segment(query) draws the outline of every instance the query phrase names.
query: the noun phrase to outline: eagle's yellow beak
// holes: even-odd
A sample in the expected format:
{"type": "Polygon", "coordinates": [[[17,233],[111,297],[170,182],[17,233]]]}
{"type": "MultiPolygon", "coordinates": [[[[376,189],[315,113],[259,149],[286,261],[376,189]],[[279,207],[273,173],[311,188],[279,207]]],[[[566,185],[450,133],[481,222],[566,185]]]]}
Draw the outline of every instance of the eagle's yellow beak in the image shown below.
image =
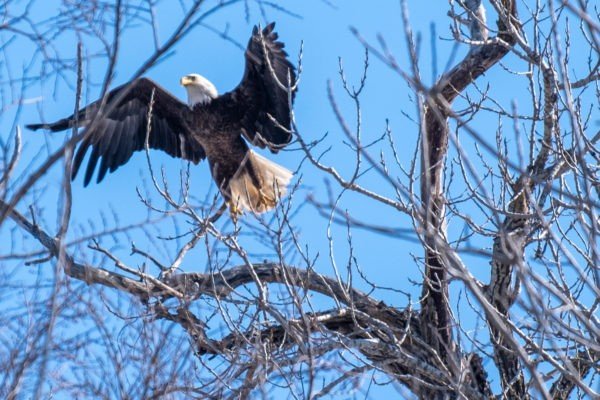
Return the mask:
{"type": "Polygon", "coordinates": [[[180,79],[180,84],[185,87],[186,86],[193,82],[192,81],[188,76],[185,76],[180,79]]]}

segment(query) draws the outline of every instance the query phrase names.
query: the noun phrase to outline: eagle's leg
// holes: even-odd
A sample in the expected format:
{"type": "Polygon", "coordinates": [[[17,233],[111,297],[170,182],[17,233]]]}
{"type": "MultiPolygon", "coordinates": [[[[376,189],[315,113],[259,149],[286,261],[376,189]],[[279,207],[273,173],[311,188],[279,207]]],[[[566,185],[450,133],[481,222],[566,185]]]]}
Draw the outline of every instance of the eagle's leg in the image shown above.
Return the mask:
{"type": "Polygon", "coordinates": [[[230,212],[230,216],[233,222],[237,222],[238,217],[242,216],[243,215],[243,211],[242,209],[238,207],[237,203],[229,200],[228,204],[230,212]]]}

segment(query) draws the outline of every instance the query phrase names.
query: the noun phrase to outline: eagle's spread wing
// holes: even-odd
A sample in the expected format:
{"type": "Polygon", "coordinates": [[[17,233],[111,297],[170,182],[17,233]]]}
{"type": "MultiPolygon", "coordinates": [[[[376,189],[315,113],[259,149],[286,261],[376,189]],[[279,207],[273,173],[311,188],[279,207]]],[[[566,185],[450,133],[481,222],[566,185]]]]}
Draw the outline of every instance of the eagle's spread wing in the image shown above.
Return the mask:
{"type": "MultiPolygon", "coordinates": [[[[245,53],[246,62],[244,75],[242,81],[231,94],[236,101],[241,102],[246,110],[242,119],[242,130],[245,137],[253,144],[262,148],[268,147],[271,151],[276,152],[291,141],[290,124],[290,112],[287,86],[294,87],[296,80],[296,76],[294,67],[287,58],[287,53],[283,50],[284,43],[277,41],[278,36],[274,29],[275,23],[270,23],[262,32],[258,26],[254,28],[245,53]]],[[[291,99],[296,95],[294,90],[291,99]]]]}
{"type": "MultiPolygon", "coordinates": [[[[174,157],[179,157],[197,163],[206,156],[204,150],[192,137],[182,118],[182,114],[189,110],[188,106],[180,101],[154,82],[146,78],[141,78],[117,88],[108,93],[104,109],[108,111],[99,116],[93,124],[88,126],[100,105],[100,101],[94,102],[78,112],[79,126],[87,126],[87,131],[74,159],[72,178],[76,175],[88,149],[92,146],[92,151],[85,174],[84,185],[87,186],[91,179],[99,159],[100,165],[97,182],[103,179],[107,171],[113,172],[120,166],[126,163],[135,151],[143,150],[147,134],[147,120],[153,90],[154,92],[154,102],[152,108],[152,120],[149,141],[150,148],[162,150],[174,157]]],[[[53,123],[28,125],[27,127],[34,130],[42,128],[57,131],[68,129],[75,124],[74,115],[53,123]]]]}

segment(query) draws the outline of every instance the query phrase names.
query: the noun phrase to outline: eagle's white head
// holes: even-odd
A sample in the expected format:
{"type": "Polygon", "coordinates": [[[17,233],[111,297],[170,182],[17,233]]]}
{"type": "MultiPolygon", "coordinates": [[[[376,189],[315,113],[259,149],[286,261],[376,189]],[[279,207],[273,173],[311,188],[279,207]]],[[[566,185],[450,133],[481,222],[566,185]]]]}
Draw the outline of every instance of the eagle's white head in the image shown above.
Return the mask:
{"type": "Polygon", "coordinates": [[[204,104],[209,102],[217,97],[218,93],[215,86],[210,81],[198,74],[189,74],[182,77],[179,83],[186,88],[188,96],[188,105],[192,107],[197,104],[204,104]]]}

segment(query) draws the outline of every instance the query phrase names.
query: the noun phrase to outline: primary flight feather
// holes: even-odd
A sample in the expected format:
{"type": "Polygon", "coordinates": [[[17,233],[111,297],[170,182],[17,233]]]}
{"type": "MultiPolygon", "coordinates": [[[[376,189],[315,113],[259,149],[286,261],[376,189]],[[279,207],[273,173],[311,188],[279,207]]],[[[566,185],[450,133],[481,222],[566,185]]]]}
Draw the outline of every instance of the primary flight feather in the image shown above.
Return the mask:
{"type": "Polygon", "coordinates": [[[244,139],[256,146],[270,149],[274,154],[291,141],[290,99],[294,100],[295,90],[288,96],[288,88],[294,88],[296,81],[295,69],[289,61],[272,23],[263,29],[254,26],[245,54],[245,70],[241,83],[232,91],[219,96],[214,85],[197,73],[182,77],[180,83],[186,88],[188,96],[187,104],[182,102],[150,79],[141,78],[116,88],[108,93],[103,102],[99,100],[80,110],[77,114],[53,123],[33,124],[26,127],[36,130],[40,128],[59,131],[74,127],[75,121],[87,130],[74,156],[72,178],[76,176],[87,152],[91,150],[84,177],[84,186],[89,184],[99,163],[97,182],[101,182],[107,172],[113,172],[128,161],[134,152],[144,149],[149,125],[150,129],[148,143],[150,148],[162,150],[170,155],[197,163],[207,157],[212,175],[234,216],[244,211],[261,213],[273,208],[284,193],[293,175],[287,169],[270,161],[251,150],[244,139]],[[147,117],[152,106],[150,125],[147,117]],[[99,112],[92,123],[91,119],[99,112]]]}

